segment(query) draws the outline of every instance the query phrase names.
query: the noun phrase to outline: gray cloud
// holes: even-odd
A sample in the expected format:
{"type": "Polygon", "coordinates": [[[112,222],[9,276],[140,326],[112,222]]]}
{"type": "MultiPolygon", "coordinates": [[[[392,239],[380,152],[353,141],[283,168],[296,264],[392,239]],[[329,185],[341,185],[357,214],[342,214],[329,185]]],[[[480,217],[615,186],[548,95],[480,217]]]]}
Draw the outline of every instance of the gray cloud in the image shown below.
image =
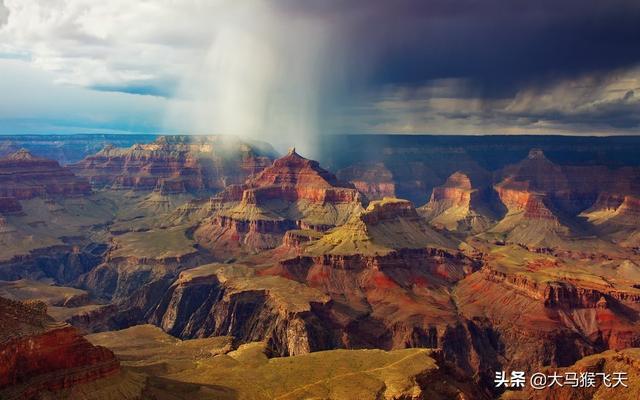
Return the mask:
{"type": "Polygon", "coordinates": [[[638,66],[640,62],[640,3],[634,0],[511,0],[349,0],[247,0],[242,2],[185,0],[180,2],[159,0],[150,2],[70,0],[66,1],[0,0],[0,58],[19,58],[44,71],[58,84],[79,86],[103,92],[125,92],[166,98],[169,104],[166,125],[175,130],[206,132],[265,132],[276,139],[293,140],[304,130],[309,137],[318,132],[511,133],[591,133],[595,132],[638,133],[638,66]]]}
{"type": "Polygon", "coordinates": [[[5,5],[3,0],[0,0],[0,28],[7,23],[9,15],[9,10],[5,5]]]}

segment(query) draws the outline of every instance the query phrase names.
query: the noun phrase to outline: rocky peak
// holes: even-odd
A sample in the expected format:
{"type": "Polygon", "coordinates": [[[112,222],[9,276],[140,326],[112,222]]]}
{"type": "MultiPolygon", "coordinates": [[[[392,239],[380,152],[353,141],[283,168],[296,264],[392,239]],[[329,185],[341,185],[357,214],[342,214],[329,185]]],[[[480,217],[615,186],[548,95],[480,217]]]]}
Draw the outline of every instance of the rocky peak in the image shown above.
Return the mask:
{"type": "Polygon", "coordinates": [[[288,154],[274,161],[272,166],[266,168],[252,180],[248,184],[252,187],[260,187],[276,185],[299,185],[309,187],[321,188],[336,187],[351,187],[340,183],[335,175],[321,167],[317,161],[311,160],[301,156],[295,150],[295,148],[291,148],[288,154]]]}
{"type": "Polygon", "coordinates": [[[472,190],[472,184],[470,179],[468,175],[462,172],[458,171],[448,177],[446,181],[443,186],[449,188],[457,188],[467,190],[472,190]]]}
{"type": "Polygon", "coordinates": [[[450,248],[455,247],[455,243],[431,229],[423,218],[419,216],[412,203],[406,200],[391,198],[386,198],[382,200],[374,201],[361,213],[355,215],[345,224],[329,232],[308,248],[309,254],[368,255],[383,255],[401,249],[450,248]]]}
{"type": "Polygon", "coordinates": [[[420,213],[433,225],[450,230],[479,231],[487,227],[494,216],[495,210],[486,202],[487,193],[486,188],[473,187],[470,177],[465,173],[458,171],[449,176],[443,185],[434,187],[428,203],[419,209],[420,213]]]}

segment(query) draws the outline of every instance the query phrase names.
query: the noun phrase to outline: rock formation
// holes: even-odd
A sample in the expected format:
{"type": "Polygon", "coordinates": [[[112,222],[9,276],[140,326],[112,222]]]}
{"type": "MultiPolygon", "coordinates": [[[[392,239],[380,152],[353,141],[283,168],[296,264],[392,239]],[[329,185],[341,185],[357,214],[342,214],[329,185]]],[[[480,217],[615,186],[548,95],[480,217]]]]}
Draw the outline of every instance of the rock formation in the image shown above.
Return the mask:
{"type": "Polygon", "coordinates": [[[71,167],[80,175],[87,177],[93,186],[141,190],[158,190],[164,194],[207,191],[218,191],[229,185],[243,182],[247,177],[260,171],[271,162],[270,155],[272,151],[269,147],[250,144],[231,137],[216,136],[191,137],[187,136],[160,136],[155,142],[147,144],[137,144],[128,149],[107,146],[95,155],[87,157],[71,167]]]}
{"type": "Polygon", "coordinates": [[[117,374],[120,370],[119,365],[112,352],[102,347],[92,345],[78,334],[76,329],[64,323],[58,323],[46,314],[46,304],[39,302],[23,303],[6,299],[0,297],[0,323],[2,327],[0,335],[0,398],[32,398],[42,391],[57,391],[117,374]]]}
{"type": "Polygon", "coordinates": [[[266,341],[273,353],[280,355],[296,355],[335,347],[335,342],[328,327],[321,323],[321,310],[327,308],[329,299],[318,291],[294,281],[275,276],[258,276],[253,269],[239,264],[229,265],[212,264],[184,271],[165,293],[155,310],[150,320],[172,335],[184,338],[192,338],[227,335],[232,336],[237,342],[266,341]]]}
{"type": "MultiPolygon", "coordinates": [[[[553,163],[545,157],[544,153],[538,149],[532,149],[527,158],[519,163],[507,167],[501,172],[502,178],[494,187],[501,201],[507,209],[507,215],[490,231],[502,235],[508,242],[517,243],[530,247],[551,247],[565,246],[571,237],[576,235],[576,225],[572,225],[570,219],[594,201],[597,188],[586,189],[578,182],[582,179],[576,179],[575,171],[569,173],[567,169],[553,163]]],[[[582,173],[589,173],[586,169],[582,173]]]]}
{"type": "Polygon", "coordinates": [[[280,244],[286,231],[294,229],[308,229],[323,231],[345,222],[352,213],[361,209],[361,194],[351,185],[340,183],[334,175],[320,167],[317,162],[303,158],[292,149],[287,155],[275,161],[272,165],[248,180],[242,185],[232,185],[212,199],[214,216],[203,222],[194,234],[201,244],[215,251],[232,252],[234,248],[242,248],[253,251],[275,248],[280,244]]]}
{"type": "Polygon", "coordinates": [[[487,400],[489,395],[447,366],[439,351],[424,349],[408,349],[390,352],[378,350],[337,350],[316,352],[295,357],[270,357],[269,349],[261,341],[238,346],[232,345],[228,337],[213,337],[191,340],[179,340],[150,325],[140,325],[125,330],[89,335],[93,343],[109,347],[121,358],[126,373],[131,369],[143,379],[131,378],[110,389],[124,399],[133,399],[137,393],[152,393],[159,398],[171,398],[188,393],[193,400],[204,400],[212,398],[230,398],[260,400],[316,398],[338,399],[373,398],[388,400],[395,399],[464,399],[487,400]],[[131,387],[130,393],[120,393],[125,387],[131,387]]]}
{"type": "Polygon", "coordinates": [[[471,180],[467,174],[458,171],[451,175],[442,186],[435,187],[427,204],[418,210],[431,224],[453,231],[482,232],[489,228],[498,213],[492,209],[491,189],[473,187],[471,180]]]}
{"type": "Polygon", "coordinates": [[[634,287],[638,274],[637,268],[622,261],[603,261],[560,258],[541,253],[532,253],[518,246],[505,246],[491,250],[485,257],[483,268],[459,282],[453,293],[460,315],[475,322],[481,328],[492,332],[497,341],[490,345],[501,355],[502,369],[536,371],[545,366],[561,367],[570,365],[582,357],[609,349],[622,349],[636,345],[640,339],[640,327],[635,323],[640,307],[640,290],[634,287]]]}
{"type": "Polygon", "coordinates": [[[84,179],[77,177],[68,169],[62,167],[55,161],[33,156],[27,151],[23,149],[0,160],[0,212],[20,212],[19,200],[28,200],[36,197],[79,196],[90,194],[91,190],[89,183],[84,179]]]}
{"type": "Polygon", "coordinates": [[[380,201],[373,201],[364,212],[353,216],[347,223],[328,232],[318,240],[310,241],[304,248],[302,255],[278,263],[270,268],[263,270],[262,274],[278,275],[299,281],[324,293],[332,299],[332,307],[324,315],[332,321],[331,326],[339,331],[340,345],[347,348],[371,347],[387,349],[410,347],[445,347],[445,332],[458,321],[454,307],[446,293],[454,283],[473,271],[473,263],[455,249],[456,243],[432,230],[408,201],[387,198],[380,201]]]}

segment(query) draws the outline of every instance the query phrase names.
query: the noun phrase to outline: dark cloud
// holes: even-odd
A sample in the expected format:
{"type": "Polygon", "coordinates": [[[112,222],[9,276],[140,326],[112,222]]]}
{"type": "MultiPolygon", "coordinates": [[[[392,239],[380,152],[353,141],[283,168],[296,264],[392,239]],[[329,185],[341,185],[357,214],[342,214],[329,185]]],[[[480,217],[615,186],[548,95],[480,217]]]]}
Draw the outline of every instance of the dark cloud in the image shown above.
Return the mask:
{"type": "Polygon", "coordinates": [[[517,86],[538,81],[556,80],[581,74],[606,72],[640,62],[640,3],[636,0],[540,0],[536,1],[510,0],[361,0],[343,1],[281,0],[281,7],[289,12],[335,21],[337,27],[335,40],[344,46],[344,58],[336,58],[360,68],[359,77],[368,77],[370,84],[395,84],[412,85],[435,79],[455,77],[467,78],[487,96],[511,94],[517,86]],[[362,74],[363,69],[368,71],[367,75],[362,74]]]}

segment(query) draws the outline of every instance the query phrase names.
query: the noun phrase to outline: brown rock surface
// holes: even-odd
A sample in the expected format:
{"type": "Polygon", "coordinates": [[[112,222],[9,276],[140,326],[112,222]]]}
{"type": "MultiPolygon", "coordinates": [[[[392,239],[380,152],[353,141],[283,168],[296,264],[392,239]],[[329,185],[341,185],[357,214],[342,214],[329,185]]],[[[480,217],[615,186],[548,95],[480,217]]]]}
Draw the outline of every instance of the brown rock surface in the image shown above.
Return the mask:
{"type": "Polygon", "coordinates": [[[492,208],[489,188],[480,188],[473,187],[470,177],[464,173],[459,171],[449,176],[443,185],[434,188],[428,203],[418,210],[431,224],[450,230],[467,231],[477,233],[489,228],[497,214],[492,208]]]}
{"type": "Polygon", "coordinates": [[[192,137],[186,136],[161,136],[155,142],[148,144],[138,144],[126,149],[108,146],[96,154],[86,158],[72,167],[79,175],[87,177],[94,186],[102,187],[107,186],[114,188],[129,188],[139,190],[158,190],[164,193],[176,193],[206,191],[218,191],[230,184],[241,183],[249,176],[260,171],[269,164],[271,159],[266,155],[272,151],[258,149],[250,144],[231,137],[215,136],[192,137]]]}
{"type": "Polygon", "coordinates": [[[42,390],[56,391],[116,374],[119,370],[119,365],[112,352],[102,347],[94,346],[79,335],[75,328],[63,323],[58,323],[46,314],[46,305],[40,302],[24,303],[0,298],[0,322],[2,326],[0,337],[0,397],[5,398],[30,398],[42,390]]]}
{"type": "Polygon", "coordinates": [[[91,193],[90,185],[85,179],[77,177],[68,169],[62,167],[55,161],[33,156],[24,149],[0,159],[0,212],[15,212],[20,210],[17,200],[25,200],[37,197],[75,196],[87,195],[91,193]]]}
{"type": "Polygon", "coordinates": [[[274,248],[281,244],[284,232],[294,229],[309,229],[323,231],[345,222],[352,213],[361,209],[361,195],[353,186],[340,183],[334,175],[320,167],[317,162],[301,157],[292,149],[289,154],[275,161],[272,165],[248,180],[242,185],[232,185],[212,199],[214,215],[202,223],[195,233],[197,240],[206,247],[219,251],[232,252],[236,249],[242,248],[252,251],[274,248]]]}
{"type": "Polygon", "coordinates": [[[567,366],[584,356],[610,349],[622,349],[636,346],[640,339],[640,329],[636,323],[640,305],[640,291],[633,286],[638,273],[637,268],[624,260],[606,261],[561,258],[550,255],[533,253],[516,246],[505,246],[492,249],[485,257],[483,268],[458,283],[453,294],[460,314],[468,319],[477,321],[479,325],[491,330],[499,341],[496,348],[502,355],[502,368],[509,370],[535,371],[545,366],[567,366]]]}

